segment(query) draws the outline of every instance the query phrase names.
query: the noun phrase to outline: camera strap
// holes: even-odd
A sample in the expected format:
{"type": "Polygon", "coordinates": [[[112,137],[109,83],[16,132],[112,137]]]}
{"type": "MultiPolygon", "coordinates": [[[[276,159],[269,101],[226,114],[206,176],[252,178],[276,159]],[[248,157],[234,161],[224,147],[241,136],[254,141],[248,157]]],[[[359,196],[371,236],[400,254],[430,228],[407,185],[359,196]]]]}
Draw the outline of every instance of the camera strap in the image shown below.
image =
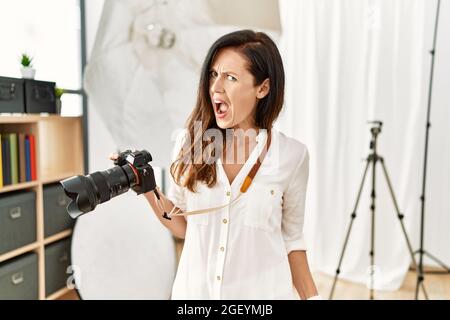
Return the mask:
{"type": "Polygon", "coordinates": [[[230,206],[239,199],[242,194],[246,193],[246,192],[252,183],[267,153],[271,143],[271,132],[269,129],[267,136],[266,142],[264,147],[256,161],[242,183],[239,194],[232,201],[227,204],[215,207],[185,212],[182,212],[181,209],[175,210],[175,206],[172,210],[168,215],[168,217],[175,216],[185,216],[199,214],[203,214],[209,212],[216,211],[230,206]]]}

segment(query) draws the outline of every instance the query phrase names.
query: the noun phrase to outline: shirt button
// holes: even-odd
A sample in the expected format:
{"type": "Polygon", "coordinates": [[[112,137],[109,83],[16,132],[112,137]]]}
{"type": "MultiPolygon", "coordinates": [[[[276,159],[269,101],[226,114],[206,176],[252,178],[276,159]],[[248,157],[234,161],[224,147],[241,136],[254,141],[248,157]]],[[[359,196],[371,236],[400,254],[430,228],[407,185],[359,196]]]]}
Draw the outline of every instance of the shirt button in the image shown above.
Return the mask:
{"type": "Polygon", "coordinates": [[[221,277],[219,276],[217,276],[217,280],[220,281],[221,279],[221,277]]]}
{"type": "Polygon", "coordinates": [[[223,219],[223,223],[226,224],[227,223],[227,219],[223,219]]]}
{"type": "Polygon", "coordinates": [[[221,248],[220,246],[220,250],[223,251],[226,249],[222,246],[221,248]]]}
{"type": "Polygon", "coordinates": [[[229,196],[231,195],[230,191],[227,191],[226,195],[229,196]]]}

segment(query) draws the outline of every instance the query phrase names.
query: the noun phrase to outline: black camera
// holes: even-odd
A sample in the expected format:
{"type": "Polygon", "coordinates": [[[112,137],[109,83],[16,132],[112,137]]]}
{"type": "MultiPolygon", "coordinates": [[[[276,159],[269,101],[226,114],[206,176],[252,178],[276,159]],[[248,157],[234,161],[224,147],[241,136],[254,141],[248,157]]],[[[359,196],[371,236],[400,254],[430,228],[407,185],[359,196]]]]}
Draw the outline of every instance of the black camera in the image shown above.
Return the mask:
{"type": "Polygon", "coordinates": [[[114,163],[116,166],[104,171],[98,171],[86,176],[77,175],[60,181],[65,193],[71,200],[67,206],[66,210],[70,216],[74,219],[85,213],[92,211],[99,204],[107,201],[114,197],[127,192],[131,187],[138,195],[147,192],[154,190],[156,186],[153,169],[148,162],[153,161],[149,152],[145,150],[139,151],[133,151],[127,150],[120,153],[114,163]]]}

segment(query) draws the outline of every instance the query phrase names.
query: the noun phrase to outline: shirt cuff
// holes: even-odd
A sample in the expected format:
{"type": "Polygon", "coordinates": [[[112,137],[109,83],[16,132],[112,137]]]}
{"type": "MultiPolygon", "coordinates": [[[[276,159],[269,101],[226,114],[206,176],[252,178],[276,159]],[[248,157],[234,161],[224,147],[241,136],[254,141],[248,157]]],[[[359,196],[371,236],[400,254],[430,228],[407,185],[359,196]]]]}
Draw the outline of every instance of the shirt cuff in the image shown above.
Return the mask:
{"type": "Polygon", "coordinates": [[[301,237],[294,240],[285,240],[285,245],[287,253],[288,254],[292,251],[306,251],[307,249],[306,242],[302,233],[301,237]]]}
{"type": "Polygon", "coordinates": [[[168,197],[169,200],[171,200],[175,207],[180,208],[182,211],[186,211],[186,207],[185,203],[181,201],[177,201],[177,199],[175,198],[170,198],[168,197]]]}

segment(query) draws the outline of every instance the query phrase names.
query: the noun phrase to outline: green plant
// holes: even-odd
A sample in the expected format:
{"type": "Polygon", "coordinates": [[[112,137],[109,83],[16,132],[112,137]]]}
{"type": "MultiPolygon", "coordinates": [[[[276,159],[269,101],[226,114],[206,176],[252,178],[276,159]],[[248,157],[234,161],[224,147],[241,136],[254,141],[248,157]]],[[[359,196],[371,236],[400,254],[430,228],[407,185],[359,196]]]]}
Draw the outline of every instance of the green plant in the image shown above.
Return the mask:
{"type": "Polygon", "coordinates": [[[24,67],[32,67],[32,62],[33,58],[28,55],[29,54],[23,53],[21,57],[21,65],[24,67]]]}
{"type": "Polygon", "coordinates": [[[64,89],[55,87],[55,94],[56,98],[60,99],[63,93],[64,93],[64,89]]]}

